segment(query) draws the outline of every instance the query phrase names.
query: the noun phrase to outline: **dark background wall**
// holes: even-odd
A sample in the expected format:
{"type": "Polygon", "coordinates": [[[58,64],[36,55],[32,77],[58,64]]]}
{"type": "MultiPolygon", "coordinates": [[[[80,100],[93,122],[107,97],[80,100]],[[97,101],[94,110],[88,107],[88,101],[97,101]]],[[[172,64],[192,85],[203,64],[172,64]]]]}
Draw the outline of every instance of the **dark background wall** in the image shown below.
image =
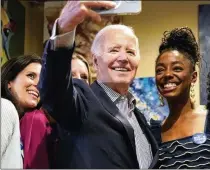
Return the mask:
{"type": "Polygon", "coordinates": [[[14,57],[25,54],[24,53],[24,48],[25,30],[25,9],[23,5],[21,4],[19,0],[8,0],[7,5],[7,11],[10,17],[11,18],[15,21],[16,25],[16,29],[13,36],[11,36],[9,48],[9,55],[12,57],[14,57]]]}
{"type": "Polygon", "coordinates": [[[210,70],[210,5],[199,5],[199,36],[201,55],[201,60],[200,79],[200,102],[202,105],[206,105],[207,101],[207,79],[207,75],[210,70]]]}

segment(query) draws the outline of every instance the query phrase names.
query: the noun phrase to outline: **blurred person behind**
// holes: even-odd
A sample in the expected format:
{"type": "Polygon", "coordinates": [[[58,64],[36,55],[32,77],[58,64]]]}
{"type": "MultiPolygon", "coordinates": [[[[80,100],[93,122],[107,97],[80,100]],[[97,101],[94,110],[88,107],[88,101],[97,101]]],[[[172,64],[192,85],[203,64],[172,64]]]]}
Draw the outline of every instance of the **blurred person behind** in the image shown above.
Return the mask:
{"type": "Polygon", "coordinates": [[[71,65],[72,69],[72,77],[75,78],[84,80],[86,83],[90,85],[92,82],[92,78],[91,74],[90,67],[87,61],[81,54],[75,53],[74,53],[72,57],[71,65]]]}

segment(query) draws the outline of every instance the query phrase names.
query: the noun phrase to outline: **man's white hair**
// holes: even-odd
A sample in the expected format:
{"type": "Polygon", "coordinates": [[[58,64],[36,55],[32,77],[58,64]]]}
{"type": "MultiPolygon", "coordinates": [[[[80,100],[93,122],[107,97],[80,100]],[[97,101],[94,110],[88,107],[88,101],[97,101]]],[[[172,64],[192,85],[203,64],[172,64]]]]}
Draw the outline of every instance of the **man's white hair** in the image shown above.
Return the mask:
{"type": "Polygon", "coordinates": [[[96,56],[100,56],[102,51],[102,45],[104,38],[106,32],[113,30],[120,30],[128,33],[129,34],[133,35],[135,37],[136,41],[137,56],[140,56],[139,42],[137,37],[134,32],[134,31],[131,27],[124,25],[120,24],[116,24],[114,25],[109,25],[100,30],[96,35],[93,41],[91,48],[91,53],[96,56]]]}

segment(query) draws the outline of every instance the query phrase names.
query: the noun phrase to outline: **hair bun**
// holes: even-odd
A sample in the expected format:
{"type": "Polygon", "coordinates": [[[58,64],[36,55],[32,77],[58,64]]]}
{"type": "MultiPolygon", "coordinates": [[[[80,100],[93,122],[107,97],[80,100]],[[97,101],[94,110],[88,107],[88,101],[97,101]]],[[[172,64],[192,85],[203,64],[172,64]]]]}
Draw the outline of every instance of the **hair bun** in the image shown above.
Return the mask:
{"type": "Polygon", "coordinates": [[[187,27],[183,27],[179,28],[176,28],[170,31],[168,31],[164,32],[164,36],[162,40],[162,43],[159,48],[159,52],[161,53],[166,50],[169,49],[175,49],[179,51],[185,53],[183,54],[188,54],[189,59],[191,59],[192,60],[194,64],[198,62],[199,62],[200,57],[198,45],[196,41],[195,37],[191,29],[187,27]]]}

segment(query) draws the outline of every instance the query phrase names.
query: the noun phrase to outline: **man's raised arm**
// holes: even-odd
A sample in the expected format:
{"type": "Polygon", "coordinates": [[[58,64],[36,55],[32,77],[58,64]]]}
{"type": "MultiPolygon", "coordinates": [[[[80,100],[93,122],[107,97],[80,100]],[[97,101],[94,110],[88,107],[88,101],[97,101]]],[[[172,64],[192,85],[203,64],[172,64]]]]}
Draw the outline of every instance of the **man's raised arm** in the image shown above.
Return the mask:
{"type": "Polygon", "coordinates": [[[115,3],[106,1],[68,1],[64,7],[59,17],[55,22],[51,38],[47,43],[43,55],[43,61],[39,85],[40,94],[41,98],[42,106],[56,121],[62,125],[67,129],[74,128],[80,124],[82,111],[80,107],[80,101],[77,96],[78,94],[76,90],[73,86],[71,74],[71,61],[74,50],[74,44],[75,32],[77,25],[81,23],[86,17],[90,17],[93,20],[98,22],[101,21],[100,15],[90,9],[92,7],[102,7],[111,8],[115,6],[115,3]]]}

